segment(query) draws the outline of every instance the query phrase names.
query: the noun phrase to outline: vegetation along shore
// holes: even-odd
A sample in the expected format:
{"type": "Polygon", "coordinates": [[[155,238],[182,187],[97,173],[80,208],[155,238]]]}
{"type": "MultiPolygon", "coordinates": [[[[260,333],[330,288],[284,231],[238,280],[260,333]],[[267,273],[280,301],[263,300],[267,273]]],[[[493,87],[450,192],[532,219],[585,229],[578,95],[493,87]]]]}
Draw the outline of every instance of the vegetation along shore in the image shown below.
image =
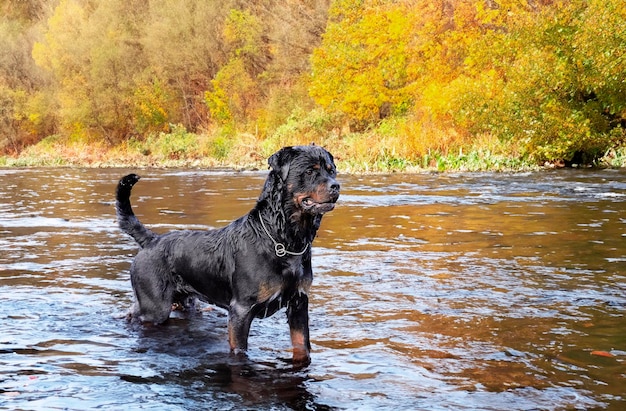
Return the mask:
{"type": "Polygon", "coordinates": [[[375,172],[429,170],[516,170],[577,165],[584,166],[624,167],[626,163],[626,11],[621,0],[441,0],[305,0],[245,2],[233,0],[202,2],[190,0],[130,1],[56,0],[0,1],[0,166],[166,166],[264,168],[266,157],[284,145],[318,143],[333,152],[341,169],[350,172],[375,172]]]}

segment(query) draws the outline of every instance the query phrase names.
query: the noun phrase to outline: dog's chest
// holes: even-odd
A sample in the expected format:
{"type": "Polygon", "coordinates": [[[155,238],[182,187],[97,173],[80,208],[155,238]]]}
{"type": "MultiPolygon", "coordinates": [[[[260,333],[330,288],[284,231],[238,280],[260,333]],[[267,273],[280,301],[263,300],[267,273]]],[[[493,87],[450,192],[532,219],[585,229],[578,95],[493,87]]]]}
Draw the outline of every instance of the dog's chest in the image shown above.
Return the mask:
{"type": "Polygon", "coordinates": [[[271,315],[276,311],[283,307],[287,306],[289,302],[295,295],[302,294],[307,294],[312,282],[312,276],[304,270],[301,263],[297,264],[290,264],[283,267],[282,275],[269,277],[259,282],[256,301],[257,306],[262,307],[261,317],[265,317],[271,315]]]}

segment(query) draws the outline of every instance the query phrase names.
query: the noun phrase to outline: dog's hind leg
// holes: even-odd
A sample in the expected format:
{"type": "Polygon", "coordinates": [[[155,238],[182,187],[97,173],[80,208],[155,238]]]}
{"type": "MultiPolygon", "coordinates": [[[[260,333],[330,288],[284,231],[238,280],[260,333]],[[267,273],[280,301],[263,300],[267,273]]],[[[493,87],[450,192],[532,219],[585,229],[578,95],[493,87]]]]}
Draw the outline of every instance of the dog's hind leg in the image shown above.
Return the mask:
{"type": "Polygon", "coordinates": [[[175,287],[169,280],[169,275],[162,266],[153,264],[141,264],[145,261],[139,253],[131,268],[131,279],[136,301],[133,309],[132,316],[144,323],[160,324],[165,322],[169,318],[172,308],[175,287]]]}

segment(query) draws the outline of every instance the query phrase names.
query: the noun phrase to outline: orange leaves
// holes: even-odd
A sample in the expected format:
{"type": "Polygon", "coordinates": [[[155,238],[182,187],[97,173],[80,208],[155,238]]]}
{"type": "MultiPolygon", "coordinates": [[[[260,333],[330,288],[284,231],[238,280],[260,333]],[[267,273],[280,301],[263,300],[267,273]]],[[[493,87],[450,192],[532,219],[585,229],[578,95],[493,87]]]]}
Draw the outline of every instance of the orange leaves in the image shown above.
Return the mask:
{"type": "Polygon", "coordinates": [[[597,350],[591,352],[591,355],[603,357],[610,358],[616,357],[611,353],[606,351],[597,351],[597,350]]]}

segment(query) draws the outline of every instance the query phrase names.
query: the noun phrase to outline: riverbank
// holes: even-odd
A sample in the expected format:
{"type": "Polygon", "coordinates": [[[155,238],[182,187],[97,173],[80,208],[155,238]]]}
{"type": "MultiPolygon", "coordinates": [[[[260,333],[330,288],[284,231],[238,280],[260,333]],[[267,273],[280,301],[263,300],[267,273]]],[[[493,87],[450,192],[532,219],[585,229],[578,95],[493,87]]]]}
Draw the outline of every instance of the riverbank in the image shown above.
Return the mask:
{"type": "MultiPolygon", "coordinates": [[[[267,158],[282,146],[308,144],[303,138],[294,137],[278,140],[259,140],[251,135],[241,135],[234,139],[221,139],[214,136],[201,135],[175,131],[142,140],[131,139],[115,146],[100,142],[71,141],[55,136],[47,138],[16,155],[0,156],[0,167],[77,167],[100,168],[225,168],[237,170],[267,169],[267,158]]],[[[431,171],[478,171],[515,172],[566,167],[588,167],[591,165],[565,162],[539,163],[516,152],[496,140],[483,139],[474,144],[459,147],[452,151],[442,152],[433,150],[416,157],[398,140],[391,140],[374,136],[368,138],[358,137],[342,137],[332,136],[316,143],[325,147],[333,154],[339,169],[347,173],[378,173],[401,172],[409,173],[431,171]]],[[[599,167],[616,168],[626,167],[626,149],[613,149],[592,165],[599,167]]]]}
{"type": "MultiPolygon", "coordinates": [[[[239,138],[237,144],[229,144],[196,136],[190,140],[186,137],[164,141],[141,141],[131,140],[116,146],[108,146],[102,143],[90,143],[70,142],[50,138],[28,148],[18,155],[0,157],[0,167],[79,167],[102,168],[122,167],[129,168],[161,167],[168,168],[226,168],[238,170],[248,170],[263,169],[267,167],[267,157],[284,145],[307,144],[300,141],[287,141],[282,144],[259,143],[251,136],[239,138]]],[[[459,149],[455,152],[443,153],[432,151],[417,158],[403,156],[402,149],[393,144],[386,146],[380,142],[357,147],[348,140],[335,139],[318,142],[332,152],[340,170],[349,173],[368,173],[444,171],[503,171],[514,172],[573,166],[564,162],[539,164],[531,159],[514,156],[494,144],[459,149]]],[[[595,166],[617,168],[626,167],[626,152],[622,150],[610,150],[595,166]]]]}

